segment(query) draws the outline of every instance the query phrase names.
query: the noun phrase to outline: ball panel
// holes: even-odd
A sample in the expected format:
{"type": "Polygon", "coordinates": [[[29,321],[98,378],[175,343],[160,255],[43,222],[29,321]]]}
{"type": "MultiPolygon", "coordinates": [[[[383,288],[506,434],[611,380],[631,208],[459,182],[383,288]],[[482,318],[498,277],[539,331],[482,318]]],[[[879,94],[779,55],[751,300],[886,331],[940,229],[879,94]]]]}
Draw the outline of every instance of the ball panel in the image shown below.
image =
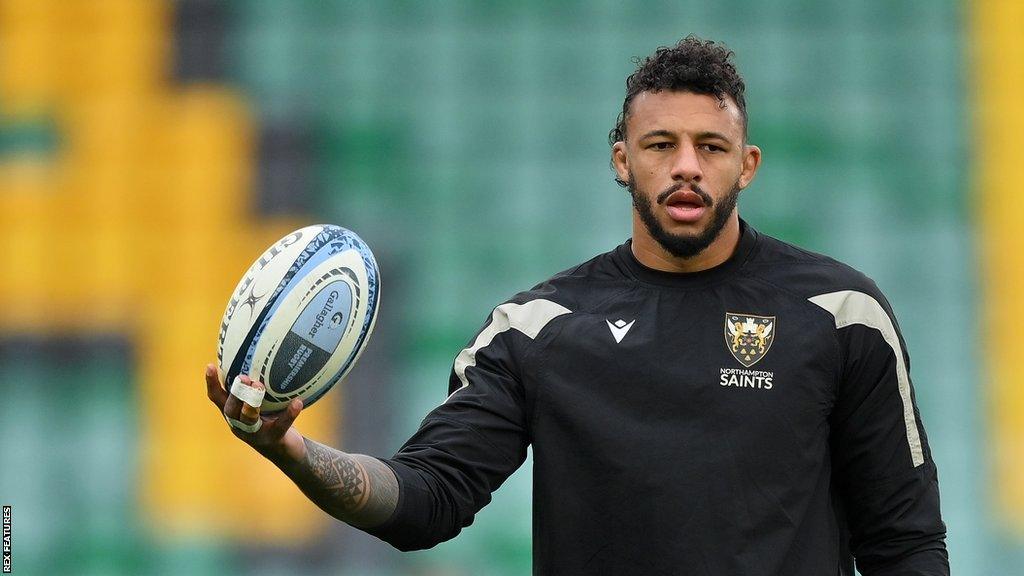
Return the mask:
{"type": "Polygon", "coordinates": [[[270,372],[268,380],[274,382],[275,393],[271,398],[280,399],[285,398],[297,388],[313,379],[320,371],[330,358],[330,354],[289,330],[276,353],[275,361],[271,365],[270,372]]]}
{"type": "MultiPolygon", "coordinates": [[[[367,275],[360,255],[355,250],[347,250],[339,254],[334,255],[301,279],[298,284],[281,303],[279,310],[269,321],[263,336],[257,345],[254,357],[263,360],[254,364],[248,373],[269,385],[264,405],[272,410],[279,406],[283,408],[292,398],[301,397],[306,401],[322,387],[329,387],[333,376],[344,370],[351,361],[363,331],[368,311],[367,302],[367,275]],[[322,293],[322,287],[339,283],[347,285],[351,299],[348,320],[341,327],[340,342],[335,346],[334,353],[315,375],[302,381],[301,385],[281,387],[277,378],[289,375],[294,366],[283,372],[273,369],[276,366],[293,362],[284,343],[297,318],[312,306],[311,301],[322,293]]],[[[294,359],[303,364],[312,360],[294,359]]]]}
{"type": "Polygon", "coordinates": [[[345,378],[354,366],[364,350],[375,325],[376,317],[376,310],[374,310],[368,328],[361,333],[361,337],[347,364],[344,369],[329,380],[317,391],[304,399],[304,406],[310,405],[331,389],[335,384],[345,378]]]}
{"type": "Polygon", "coordinates": [[[286,395],[298,389],[305,383],[313,379],[324,367],[345,333],[352,306],[352,290],[342,279],[321,286],[315,296],[309,300],[285,336],[271,366],[268,381],[273,392],[279,395],[286,395]]]}

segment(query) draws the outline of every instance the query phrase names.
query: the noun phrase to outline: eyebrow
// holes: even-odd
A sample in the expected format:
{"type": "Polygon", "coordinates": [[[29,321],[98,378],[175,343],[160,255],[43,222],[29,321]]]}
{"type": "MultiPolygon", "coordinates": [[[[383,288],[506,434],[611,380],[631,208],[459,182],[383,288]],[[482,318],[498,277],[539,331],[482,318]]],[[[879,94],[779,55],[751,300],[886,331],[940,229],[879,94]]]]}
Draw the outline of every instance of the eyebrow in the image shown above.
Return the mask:
{"type": "MultiPolygon", "coordinates": [[[[696,134],[696,139],[708,139],[710,138],[719,139],[732,144],[732,140],[723,134],[715,131],[704,131],[696,134]]],[[[656,129],[643,134],[640,138],[640,140],[653,137],[667,137],[672,138],[676,135],[667,130],[661,129],[656,129]]]]}

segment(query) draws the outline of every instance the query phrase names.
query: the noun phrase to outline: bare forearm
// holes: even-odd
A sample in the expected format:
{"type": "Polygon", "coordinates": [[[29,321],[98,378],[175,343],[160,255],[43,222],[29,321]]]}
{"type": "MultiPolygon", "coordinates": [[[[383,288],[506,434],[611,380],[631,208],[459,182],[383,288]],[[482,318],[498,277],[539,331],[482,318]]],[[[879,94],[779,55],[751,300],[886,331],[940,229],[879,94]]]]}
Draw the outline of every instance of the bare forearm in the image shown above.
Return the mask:
{"type": "Polygon", "coordinates": [[[349,454],[304,438],[305,456],[298,461],[289,464],[277,463],[311,501],[332,516],[351,525],[362,528],[369,528],[382,524],[391,516],[397,505],[398,493],[397,479],[389,467],[376,458],[358,454],[349,454]]]}

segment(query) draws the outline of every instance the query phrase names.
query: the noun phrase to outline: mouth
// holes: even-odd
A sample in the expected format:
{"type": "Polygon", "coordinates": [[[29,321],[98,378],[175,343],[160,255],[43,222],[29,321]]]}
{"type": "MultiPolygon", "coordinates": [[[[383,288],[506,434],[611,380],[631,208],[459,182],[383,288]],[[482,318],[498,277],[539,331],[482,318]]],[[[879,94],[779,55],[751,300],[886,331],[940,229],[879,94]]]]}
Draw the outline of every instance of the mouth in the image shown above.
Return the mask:
{"type": "Polygon", "coordinates": [[[665,199],[664,204],[666,211],[672,220],[684,223],[692,223],[700,220],[708,208],[707,204],[702,196],[693,191],[680,189],[672,193],[665,199]]]}

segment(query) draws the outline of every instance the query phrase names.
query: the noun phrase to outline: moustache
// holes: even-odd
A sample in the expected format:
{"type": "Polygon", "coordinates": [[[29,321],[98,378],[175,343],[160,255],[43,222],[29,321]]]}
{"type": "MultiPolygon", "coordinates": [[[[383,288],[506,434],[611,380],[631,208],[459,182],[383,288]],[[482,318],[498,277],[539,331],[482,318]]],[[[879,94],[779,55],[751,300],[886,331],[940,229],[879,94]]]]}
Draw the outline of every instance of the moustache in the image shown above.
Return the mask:
{"type": "MultiPolygon", "coordinates": [[[[671,195],[677,191],[683,189],[686,185],[683,183],[677,183],[661,193],[655,198],[658,205],[664,204],[671,195]]],[[[699,196],[700,196],[706,207],[711,207],[713,204],[713,199],[695,183],[690,183],[690,190],[699,196]]]]}

